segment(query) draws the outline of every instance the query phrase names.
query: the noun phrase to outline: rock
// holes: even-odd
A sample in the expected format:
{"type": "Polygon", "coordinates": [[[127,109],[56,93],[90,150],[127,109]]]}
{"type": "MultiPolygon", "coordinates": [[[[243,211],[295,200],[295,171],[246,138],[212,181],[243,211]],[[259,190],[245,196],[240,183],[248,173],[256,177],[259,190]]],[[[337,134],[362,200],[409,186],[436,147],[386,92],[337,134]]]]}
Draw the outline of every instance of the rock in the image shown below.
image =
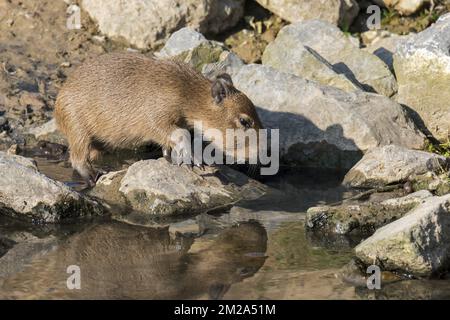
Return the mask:
{"type": "Polygon", "coordinates": [[[399,85],[398,97],[398,101],[413,109],[417,117],[417,121],[423,121],[425,126],[437,139],[446,140],[450,132],[450,91],[448,90],[450,81],[450,14],[446,14],[439,19],[434,25],[419,33],[411,37],[399,47],[394,57],[394,66],[399,85]]]}
{"type": "Polygon", "coordinates": [[[244,62],[235,54],[231,52],[225,51],[220,54],[218,61],[214,63],[209,63],[204,65],[201,71],[207,77],[211,79],[215,78],[217,76],[222,73],[226,73],[232,76],[236,74],[243,65],[244,67],[244,62]]]}
{"type": "Polygon", "coordinates": [[[404,35],[400,35],[394,34],[384,31],[368,31],[365,33],[375,33],[375,37],[367,47],[362,49],[373,54],[383,61],[390,69],[394,73],[393,58],[398,46],[403,44],[405,42],[410,38],[412,34],[404,35]]]}
{"type": "Polygon", "coordinates": [[[343,74],[340,74],[334,70],[332,65],[310,48],[306,47],[300,42],[291,41],[291,37],[284,27],[280,32],[274,42],[270,43],[264,52],[262,59],[263,64],[274,68],[283,72],[290,73],[309,80],[316,81],[322,84],[332,86],[347,91],[353,91],[362,89],[358,83],[354,83],[343,74]]]}
{"type": "Polygon", "coordinates": [[[350,168],[362,158],[362,153],[375,147],[393,143],[416,149],[423,147],[424,137],[416,128],[400,105],[383,96],[361,92],[347,93],[338,89],[320,85],[293,75],[280,72],[270,67],[258,65],[248,65],[241,68],[233,78],[236,87],[247,95],[257,107],[258,113],[265,127],[280,129],[280,154],[283,162],[309,167],[336,168],[350,168]]]}
{"type": "Polygon", "coordinates": [[[329,236],[336,234],[341,235],[357,234],[362,235],[371,235],[379,228],[402,217],[413,208],[434,195],[429,192],[424,190],[402,197],[383,201],[380,203],[371,202],[360,204],[345,204],[337,206],[324,206],[308,208],[305,221],[306,228],[311,231],[325,233],[329,236]]]}
{"type": "Polygon", "coordinates": [[[185,27],[173,33],[167,41],[164,46],[158,54],[159,57],[164,58],[175,57],[185,53],[192,50],[205,43],[209,43],[209,41],[200,33],[189,27],[185,27]]]}
{"type": "Polygon", "coordinates": [[[20,105],[24,107],[31,107],[35,110],[39,110],[45,107],[46,105],[41,96],[39,93],[24,91],[21,95],[19,101],[20,105]]]}
{"type": "Polygon", "coordinates": [[[450,260],[450,194],[442,197],[434,197],[430,198],[400,219],[377,230],[374,235],[364,241],[355,248],[355,255],[366,265],[378,264],[382,270],[393,270],[399,272],[404,272],[420,277],[427,277],[439,274],[448,268],[450,260]]]}
{"type": "Polygon", "coordinates": [[[185,26],[190,26],[203,33],[218,33],[232,27],[242,18],[244,11],[244,0],[207,0],[199,2],[195,0],[182,1],[178,0],[165,0],[161,1],[143,0],[118,1],[104,0],[82,0],[82,6],[98,24],[100,31],[109,37],[117,39],[124,39],[133,46],[141,49],[154,48],[161,45],[175,31],[185,26]]]}
{"type": "Polygon", "coordinates": [[[208,64],[219,62],[221,55],[227,50],[221,43],[213,41],[209,41],[205,39],[201,39],[202,35],[194,31],[187,28],[184,28],[176,33],[170,38],[165,46],[160,52],[156,54],[159,58],[170,58],[179,60],[189,64],[198,71],[202,71],[203,67],[208,64]]]}
{"type": "Polygon", "coordinates": [[[6,152],[9,155],[17,155],[20,151],[20,147],[16,144],[14,144],[10,146],[6,152]]]}
{"type": "Polygon", "coordinates": [[[8,131],[9,129],[8,119],[4,118],[6,117],[0,116],[0,133],[5,132],[3,131],[8,131]]]}
{"type": "Polygon", "coordinates": [[[417,12],[426,4],[430,3],[430,0],[373,0],[373,2],[381,6],[387,7],[387,8],[396,10],[397,11],[402,15],[411,15],[417,12]]]}
{"type": "MultiPolygon", "coordinates": [[[[337,27],[323,21],[315,20],[311,20],[286,26],[280,31],[281,43],[288,48],[302,46],[311,48],[331,64],[336,72],[344,75],[349,79],[360,84],[367,91],[372,92],[376,92],[389,97],[393,95],[397,92],[397,86],[395,78],[385,63],[375,56],[363,50],[359,49],[359,43],[356,45],[351,36],[346,35],[337,27]]],[[[289,57],[295,56],[295,52],[289,53],[289,57]]]]}
{"type": "Polygon", "coordinates": [[[431,153],[422,151],[410,150],[406,148],[394,145],[375,148],[366,153],[362,159],[346,174],[343,183],[352,187],[374,188],[390,184],[402,182],[413,179],[428,172],[438,173],[447,166],[445,157],[431,153]]]}
{"type": "Polygon", "coordinates": [[[30,220],[37,223],[52,223],[61,222],[67,219],[80,217],[101,215],[105,213],[104,208],[98,203],[72,190],[62,183],[51,179],[42,174],[38,171],[34,161],[20,156],[8,155],[4,152],[0,152],[0,214],[2,214],[25,220],[30,220]]]}
{"type": "Polygon", "coordinates": [[[227,73],[231,75],[235,74],[244,63],[237,55],[231,52],[225,47],[223,43],[208,40],[201,34],[190,28],[183,28],[172,35],[160,52],[156,52],[154,55],[161,59],[174,59],[182,61],[190,65],[198,71],[203,73],[207,77],[211,79],[222,73],[227,73]]]}
{"type": "Polygon", "coordinates": [[[382,202],[381,204],[385,206],[398,207],[412,205],[418,204],[429,198],[433,196],[433,195],[430,191],[426,190],[422,190],[415,192],[403,197],[399,198],[389,199],[382,202]]]}
{"type": "Polygon", "coordinates": [[[220,169],[209,167],[205,168],[206,172],[198,171],[193,171],[184,166],[180,167],[168,163],[165,159],[139,161],[129,167],[127,171],[113,172],[101,177],[91,194],[104,200],[109,204],[124,208],[123,212],[134,212],[118,219],[138,224],[146,224],[149,219],[155,216],[171,216],[204,212],[227,207],[239,200],[247,197],[252,198],[257,198],[265,192],[266,187],[238,172],[226,167],[220,169]]]}
{"type": "Polygon", "coordinates": [[[68,144],[66,138],[58,131],[55,119],[53,119],[40,126],[34,127],[28,130],[28,133],[32,135],[36,140],[41,141],[46,141],[66,145],[68,144]]]}
{"type": "Polygon", "coordinates": [[[257,0],[258,3],[282,18],[292,23],[302,21],[313,19],[319,19],[343,27],[349,27],[359,12],[359,7],[357,2],[353,0],[320,1],[316,0],[257,0]]]}
{"type": "Polygon", "coordinates": [[[158,58],[165,59],[177,59],[189,64],[197,70],[212,78],[219,73],[227,73],[232,74],[244,64],[240,58],[233,53],[229,52],[223,44],[215,41],[209,41],[201,34],[190,28],[183,28],[172,35],[168,40],[160,52],[154,53],[158,58]]]}

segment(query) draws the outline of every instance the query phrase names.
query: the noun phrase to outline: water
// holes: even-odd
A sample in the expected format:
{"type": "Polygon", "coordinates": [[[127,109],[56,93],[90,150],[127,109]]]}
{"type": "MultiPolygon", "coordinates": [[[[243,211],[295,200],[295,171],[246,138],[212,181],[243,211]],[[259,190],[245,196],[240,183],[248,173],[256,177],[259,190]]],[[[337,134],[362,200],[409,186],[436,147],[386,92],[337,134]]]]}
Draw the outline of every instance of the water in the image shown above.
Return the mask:
{"type": "MultiPolygon", "coordinates": [[[[255,201],[240,203],[228,211],[208,215],[204,214],[151,227],[135,226],[107,219],[85,222],[68,226],[31,226],[3,218],[0,222],[0,285],[0,298],[45,299],[244,299],[339,299],[450,298],[450,284],[447,280],[386,282],[381,291],[371,291],[365,288],[363,278],[343,279],[341,270],[352,259],[355,240],[343,238],[328,239],[305,232],[304,224],[305,210],[311,206],[335,203],[354,194],[341,186],[342,174],[334,172],[305,172],[289,170],[265,182],[278,191],[255,201]],[[81,273],[81,290],[69,290],[66,283],[69,276],[66,269],[72,265],[79,266],[81,273]],[[1,243],[2,233],[12,237],[19,244],[1,243]]],[[[72,176],[72,170],[58,161],[37,158],[40,170],[52,177],[70,184],[80,190],[83,182],[72,176]]]]}

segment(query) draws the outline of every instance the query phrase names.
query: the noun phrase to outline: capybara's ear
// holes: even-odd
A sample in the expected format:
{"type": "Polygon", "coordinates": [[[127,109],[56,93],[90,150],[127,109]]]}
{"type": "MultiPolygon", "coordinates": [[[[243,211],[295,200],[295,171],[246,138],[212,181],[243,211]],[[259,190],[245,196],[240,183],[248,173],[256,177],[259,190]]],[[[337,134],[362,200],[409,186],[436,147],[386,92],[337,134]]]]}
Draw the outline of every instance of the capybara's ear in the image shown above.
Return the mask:
{"type": "Polygon", "coordinates": [[[212,84],[211,91],[212,96],[217,104],[219,104],[228,96],[235,91],[236,91],[233,85],[233,83],[230,75],[224,73],[217,76],[215,80],[214,80],[212,84]]]}

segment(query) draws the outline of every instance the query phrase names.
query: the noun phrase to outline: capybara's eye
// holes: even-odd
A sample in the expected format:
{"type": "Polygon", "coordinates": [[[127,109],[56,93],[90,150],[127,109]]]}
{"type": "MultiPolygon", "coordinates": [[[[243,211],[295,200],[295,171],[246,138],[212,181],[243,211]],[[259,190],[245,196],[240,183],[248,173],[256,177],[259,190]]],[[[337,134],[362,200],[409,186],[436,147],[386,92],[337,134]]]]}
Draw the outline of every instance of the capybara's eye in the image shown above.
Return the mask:
{"type": "Polygon", "coordinates": [[[246,128],[247,129],[251,128],[251,124],[249,120],[246,119],[241,117],[240,119],[239,117],[239,120],[242,126],[246,128]]]}

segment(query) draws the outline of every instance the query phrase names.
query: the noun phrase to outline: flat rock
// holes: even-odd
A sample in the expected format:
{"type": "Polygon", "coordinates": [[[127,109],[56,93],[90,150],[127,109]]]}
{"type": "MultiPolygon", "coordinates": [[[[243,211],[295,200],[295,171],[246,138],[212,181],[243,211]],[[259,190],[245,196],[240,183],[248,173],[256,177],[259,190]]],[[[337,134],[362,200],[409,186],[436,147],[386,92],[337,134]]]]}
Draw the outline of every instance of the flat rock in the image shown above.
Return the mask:
{"type": "Polygon", "coordinates": [[[250,198],[257,198],[265,193],[266,187],[238,172],[226,167],[220,169],[207,167],[204,172],[196,168],[192,170],[184,166],[179,167],[168,163],[164,158],[156,160],[146,160],[135,163],[125,171],[110,173],[101,177],[91,194],[103,199],[109,204],[124,208],[124,212],[134,211],[130,214],[118,218],[125,221],[140,224],[146,224],[148,219],[154,216],[175,216],[205,212],[227,207],[241,199],[250,198]]]}
{"type": "Polygon", "coordinates": [[[446,140],[450,132],[450,92],[449,88],[450,78],[450,14],[446,14],[439,19],[435,24],[423,31],[411,37],[399,47],[394,57],[394,66],[399,86],[397,101],[413,109],[417,122],[423,122],[424,127],[430,131],[435,137],[441,140],[446,140]]]}
{"type": "Polygon", "coordinates": [[[433,196],[429,191],[422,190],[403,197],[395,198],[386,200],[379,203],[375,202],[370,202],[359,204],[344,204],[337,206],[322,206],[309,208],[307,212],[305,222],[306,228],[310,231],[324,233],[328,236],[339,235],[361,235],[365,236],[373,234],[377,229],[402,217],[412,209],[429,198],[433,196]]]}
{"type": "Polygon", "coordinates": [[[350,168],[361,159],[363,153],[375,147],[394,143],[408,148],[419,149],[424,145],[424,137],[417,129],[402,107],[388,98],[378,95],[361,92],[348,93],[338,89],[326,86],[289,74],[280,72],[270,67],[258,65],[248,65],[240,68],[233,78],[236,87],[247,95],[257,107],[258,113],[265,127],[280,130],[280,152],[283,162],[309,167],[342,168],[350,168]]]}
{"type": "Polygon", "coordinates": [[[393,95],[397,92],[397,84],[394,76],[387,65],[376,56],[359,48],[359,43],[354,41],[352,37],[345,34],[337,27],[324,21],[316,20],[311,20],[286,26],[281,31],[282,42],[288,49],[293,45],[297,46],[300,44],[305,47],[311,48],[332,65],[335,71],[360,84],[366,91],[375,92],[389,97],[393,95]]]}
{"type": "Polygon", "coordinates": [[[102,205],[97,202],[86,197],[79,193],[72,190],[61,182],[55,181],[40,173],[32,160],[20,156],[10,155],[0,151],[0,213],[17,218],[35,222],[54,223],[63,221],[70,218],[76,218],[84,216],[93,216],[105,214],[105,210],[102,205]]]}
{"type": "Polygon", "coordinates": [[[447,165],[445,157],[435,154],[423,151],[411,150],[404,147],[393,145],[375,148],[366,153],[362,159],[348,172],[344,179],[344,184],[354,187],[362,187],[373,188],[395,183],[403,182],[407,180],[412,180],[416,177],[431,172],[437,173],[445,169],[447,165]]]}
{"type": "Polygon", "coordinates": [[[377,230],[374,235],[365,240],[355,248],[356,256],[366,265],[378,264],[382,270],[390,270],[409,273],[419,277],[427,277],[438,274],[447,270],[450,262],[450,195],[430,198],[400,219],[377,230]]]}

